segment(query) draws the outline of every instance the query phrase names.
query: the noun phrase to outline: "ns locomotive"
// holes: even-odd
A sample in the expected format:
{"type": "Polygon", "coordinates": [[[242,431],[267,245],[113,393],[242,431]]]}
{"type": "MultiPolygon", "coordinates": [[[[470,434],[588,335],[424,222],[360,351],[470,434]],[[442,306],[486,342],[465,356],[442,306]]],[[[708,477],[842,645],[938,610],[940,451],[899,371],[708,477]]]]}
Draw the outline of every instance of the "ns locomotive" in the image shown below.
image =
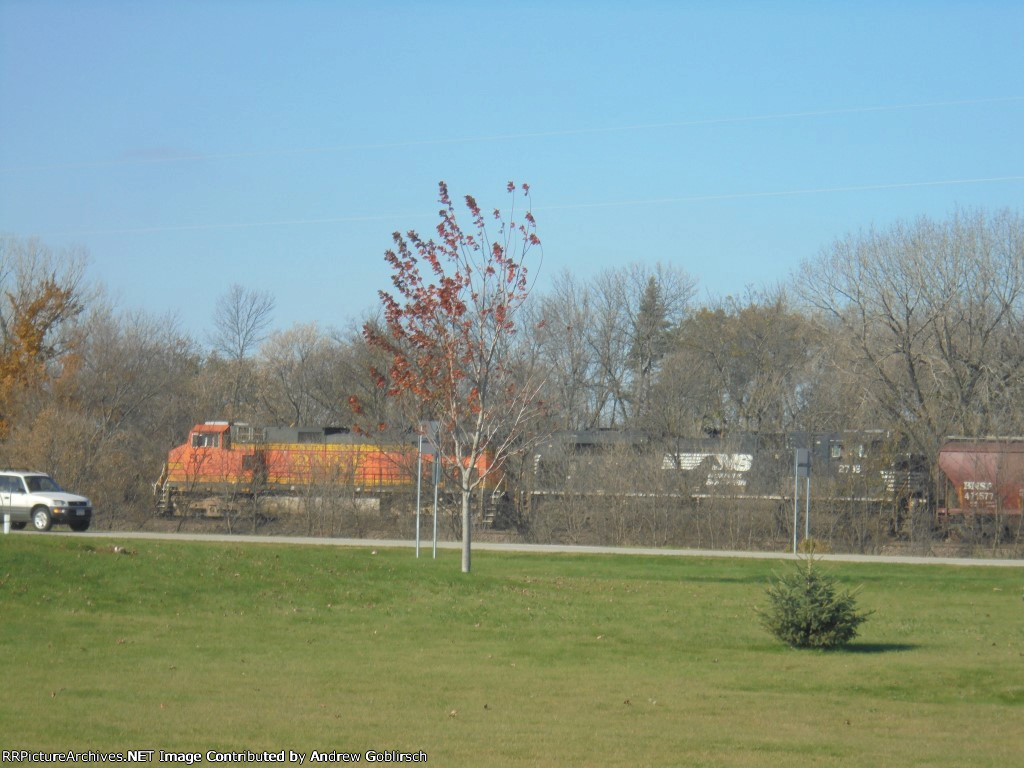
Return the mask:
{"type": "Polygon", "coordinates": [[[558,494],[571,487],[573,491],[607,494],[625,491],[633,493],[674,488],[674,495],[685,495],[696,501],[712,498],[727,498],[737,501],[782,501],[792,496],[794,477],[794,451],[798,448],[809,450],[814,480],[812,494],[838,500],[905,505],[927,496],[927,461],[907,451],[891,433],[882,430],[829,433],[744,434],[698,438],[655,438],[636,431],[600,429],[554,433],[534,454],[535,494],[558,494]],[[626,464],[647,464],[650,488],[623,486],[622,476],[606,469],[588,473],[586,468],[604,464],[616,453],[626,457],[626,464]]]}

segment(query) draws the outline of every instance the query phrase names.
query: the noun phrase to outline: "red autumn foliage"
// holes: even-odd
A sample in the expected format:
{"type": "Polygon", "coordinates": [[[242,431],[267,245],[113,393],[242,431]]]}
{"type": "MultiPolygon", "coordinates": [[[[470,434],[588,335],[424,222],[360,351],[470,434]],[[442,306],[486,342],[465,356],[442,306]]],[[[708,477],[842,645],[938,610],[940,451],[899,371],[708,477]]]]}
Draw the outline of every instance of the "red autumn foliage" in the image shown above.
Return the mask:
{"type": "MultiPolygon", "coordinates": [[[[474,232],[463,232],[445,182],[439,183],[440,221],[436,228],[438,240],[424,238],[414,231],[393,233],[394,247],[384,254],[391,268],[394,291],[379,291],[384,313],[384,328],[364,327],[364,335],[371,344],[385,351],[391,361],[387,371],[374,371],[375,380],[393,396],[410,393],[428,406],[446,404],[452,417],[456,400],[471,414],[486,408],[487,384],[501,361],[496,354],[515,330],[514,314],[530,292],[523,257],[540,242],[535,232],[535,219],[528,209],[520,223],[505,221],[496,209],[499,228],[493,240],[488,233],[488,226],[473,195],[464,196],[474,232]]],[[[514,195],[517,186],[510,181],[507,190],[514,195]]],[[[529,185],[519,187],[525,195],[529,185]]]]}
{"type": "Polygon", "coordinates": [[[394,246],[384,256],[392,271],[392,291],[379,291],[383,309],[383,327],[364,325],[364,336],[371,345],[383,351],[389,363],[387,369],[373,371],[377,383],[390,396],[412,398],[419,408],[415,418],[429,418],[440,422],[444,452],[452,454],[455,478],[463,492],[464,517],[468,516],[468,494],[483,478],[472,473],[479,457],[490,452],[496,466],[511,447],[517,433],[533,411],[535,387],[516,384],[517,372],[510,356],[518,312],[531,292],[525,260],[529,253],[540,246],[535,219],[528,207],[529,186],[509,182],[506,189],[513,202],[507,217],[498,210],[486,218],[473,195],[463,197],[471,226],[463,230],[446,183],[439,183],[439,220],[435,238],[426,239],[414,231],[393,233],[394,246]],[[516,209],[517,192],[527,198],[527,209],[520,215],[516,209]]]}

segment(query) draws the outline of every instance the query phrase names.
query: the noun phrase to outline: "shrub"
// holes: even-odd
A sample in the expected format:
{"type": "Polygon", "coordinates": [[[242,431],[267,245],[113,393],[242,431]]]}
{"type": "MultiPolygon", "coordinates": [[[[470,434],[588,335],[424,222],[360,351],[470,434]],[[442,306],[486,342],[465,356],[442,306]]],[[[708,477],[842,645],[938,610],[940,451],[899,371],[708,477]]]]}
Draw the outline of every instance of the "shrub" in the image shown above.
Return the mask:
{"type": "Polygon", "coordinates": [[[804,538],[799,543],[799,552],[803,554],[813,555],[814,554],[826,554],[831,553],[832,549],[828,542],[819,539],[809,538],[804,538]]]}
{"type": "Polygon", "coordinates": [[[838,592],[834,577],[820,569],[812,557],[799,561],[792,570],[776,578],[766,591],[769,601],[767,609],[758,611],[763,624],[775,637],[795,648],[834,648],[846,644],[856,636],[859,625],[871,614],[857,612],[855,594],[847,590],[838,592]]]}

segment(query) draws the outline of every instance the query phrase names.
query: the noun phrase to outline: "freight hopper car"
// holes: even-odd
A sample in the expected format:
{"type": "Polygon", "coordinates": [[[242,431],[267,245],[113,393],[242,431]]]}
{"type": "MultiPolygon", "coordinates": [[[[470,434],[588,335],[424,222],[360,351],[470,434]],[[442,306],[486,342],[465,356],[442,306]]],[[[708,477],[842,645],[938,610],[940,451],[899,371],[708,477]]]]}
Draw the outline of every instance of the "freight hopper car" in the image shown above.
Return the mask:
{"type": "MultiPolygon", "coordinates": [[[[170,449],[162,472],[154,487],[158,511],[165,514],[220,516],[236,508],[241,499],[261,497],[291,498],[344,491],[354,498],[377,505],[402,493],[415,493],[418,467],[425,486],[432,474],[434,456],[425,452],[420,462],[415,439],[378,443],[345,428],[260,427],[224,422],[208,422],[194,426],[185,443],[170,449]]],[[[476,470],[486,471],[489,463],[482,457],[476,470]]]]}
{"type": "Polygon", "coordinates": [[[1020,518],[1024,509],[1024,437],[960,438],[948,438],[940,449],[938,459],[939,466],[945,476],[945,504],[938,509],[939,516],[954,519],[970,516],[994,518],[1000,516],[1020,518]]]}

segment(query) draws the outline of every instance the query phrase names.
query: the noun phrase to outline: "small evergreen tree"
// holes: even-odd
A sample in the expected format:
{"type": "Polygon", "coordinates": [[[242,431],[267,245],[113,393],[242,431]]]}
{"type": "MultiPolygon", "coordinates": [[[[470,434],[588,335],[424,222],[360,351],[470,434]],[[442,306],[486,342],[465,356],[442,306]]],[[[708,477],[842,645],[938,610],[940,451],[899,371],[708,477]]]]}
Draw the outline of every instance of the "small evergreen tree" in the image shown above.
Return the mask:
{"type": "Polygon", "coordinates": [[[798,563],[792,570],[780,576],[765,590],[769,600],[767,609],[758,611],[764,626],[777,638],[795,648],[835,648],[846,644],[857,635],[858,627],[871,613],[857,612],[855,594],[847,590],[839,592],[834,577],[818,568],[813,558],[806,558],[798,563]]]}

